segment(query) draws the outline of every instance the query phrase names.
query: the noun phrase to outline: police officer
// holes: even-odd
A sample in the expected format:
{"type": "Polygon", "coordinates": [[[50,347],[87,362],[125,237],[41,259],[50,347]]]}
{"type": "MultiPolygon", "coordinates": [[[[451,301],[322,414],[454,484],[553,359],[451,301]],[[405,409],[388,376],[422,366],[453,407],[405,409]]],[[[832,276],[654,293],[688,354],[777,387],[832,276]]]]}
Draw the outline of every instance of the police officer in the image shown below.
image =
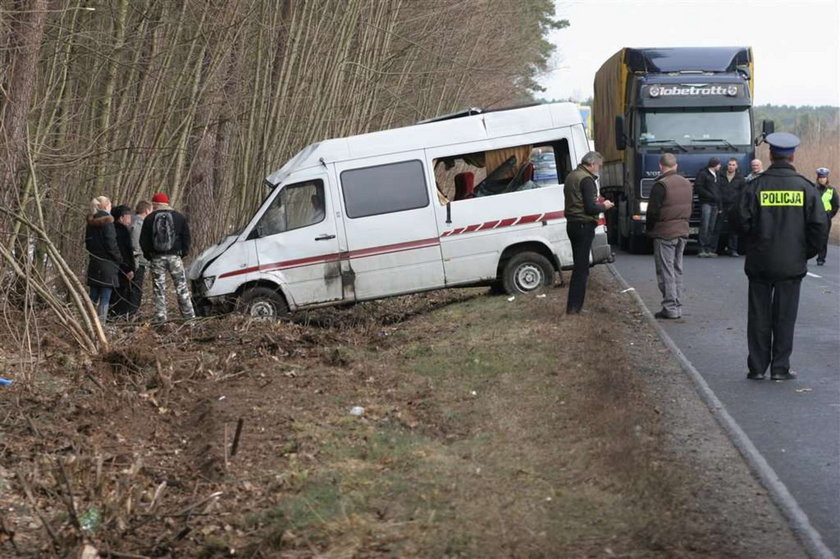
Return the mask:
{"type": "Polygon", "coordinates": [[[821,167],[816,170],[816,187],[827,215],[827,233],[825,238],[817,255],[817,266],[824,266],[827,253],[828,236],[830,233],[831,225],[831,221],[840,208],[840,196],[838,196],[837,190],[828,183],[830,172],[826,167],[821,167]]]}
{"type": "Polygon", "coordinates": [[[772,380],[790,380],[797,376],[790,369],[789,361],[792,350],[794,329],[798,308],[801,281],[807,271],[806,260],[816,255],[827,230],[826,215],[817,191],[812,183],[797,173],[793,165],[794,151],[801,141],[791,133],[780,132],[767,135],[766,140],[770,147],[772,164],[765,172],[746,185],[733,212],[735,222],[745,236],[746,244],[745,272],[749,279],[748,312],[748,379],[763,380],[769,365],[772,380]]]}

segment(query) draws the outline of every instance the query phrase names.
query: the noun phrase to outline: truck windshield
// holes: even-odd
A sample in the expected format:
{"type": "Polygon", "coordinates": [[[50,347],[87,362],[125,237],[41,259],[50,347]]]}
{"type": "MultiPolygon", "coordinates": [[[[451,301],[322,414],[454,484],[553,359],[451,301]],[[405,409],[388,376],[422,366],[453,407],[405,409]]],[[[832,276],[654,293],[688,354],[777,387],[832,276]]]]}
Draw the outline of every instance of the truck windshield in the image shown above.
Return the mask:
{"type": "Polygon", "coordinates": [[[678,142],[682,145],[707,146],[719,144],[725,147],[751,145],[751,130],[749,112],[745,110],[737,111],[686,111],[661,110],[641,112],[639,141],[640,145],[667,146],[665,140],[678,142]]]}

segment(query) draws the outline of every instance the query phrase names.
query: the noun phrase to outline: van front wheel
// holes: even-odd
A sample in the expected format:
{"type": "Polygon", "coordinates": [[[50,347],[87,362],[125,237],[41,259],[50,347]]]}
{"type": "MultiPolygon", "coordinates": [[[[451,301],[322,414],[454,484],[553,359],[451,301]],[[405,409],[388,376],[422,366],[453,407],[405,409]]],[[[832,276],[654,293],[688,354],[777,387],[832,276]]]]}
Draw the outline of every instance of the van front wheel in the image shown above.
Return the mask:
{"type": "Polygon", "coordinates": [[[288,315],[289,311],[288,306],[284,298],[276,291],[267,287],[254,287],[246,290],[237,302],[237,311],[255,318],[268,319],[282,318],[288,315]]]}
{"type": "Polygon", "coordinates": [[[554,284],[555,272],[549,260],[540,254],[533,252],[522,252],[511,258],[504,267],[502,278],[504,288],[507,293],[512,295],[534,293],[554,284]]]}

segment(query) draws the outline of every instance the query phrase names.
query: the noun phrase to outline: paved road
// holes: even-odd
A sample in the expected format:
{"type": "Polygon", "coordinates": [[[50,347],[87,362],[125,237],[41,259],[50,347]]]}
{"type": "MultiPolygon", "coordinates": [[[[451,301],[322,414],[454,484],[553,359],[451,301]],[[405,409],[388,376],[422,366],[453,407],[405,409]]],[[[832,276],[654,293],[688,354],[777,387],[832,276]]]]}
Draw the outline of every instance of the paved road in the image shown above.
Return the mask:
{"type": "MultiPolygon", "coordinates": [[[[813,260],[802,286],[791,368],[800,373],[799,379],[791,382],[746,381],[746,355],[747,281],[743,271],[744,258],[721,257],[714,259],[700,259],[689,252],[684,260],[686,291],[683,303],[683,320],[659,322],[704,378],[731,415],[759,450],[805,512],[827,546],[840,558],[840,248],[831,245],[826,266],[817,267],[813,260]]],[[[635,288],[652,312],[658,311],[661,298],[655,280],[654,266],[651,255],[632,255],[618,252],[615,266],[628,283],[635,288]]]]}

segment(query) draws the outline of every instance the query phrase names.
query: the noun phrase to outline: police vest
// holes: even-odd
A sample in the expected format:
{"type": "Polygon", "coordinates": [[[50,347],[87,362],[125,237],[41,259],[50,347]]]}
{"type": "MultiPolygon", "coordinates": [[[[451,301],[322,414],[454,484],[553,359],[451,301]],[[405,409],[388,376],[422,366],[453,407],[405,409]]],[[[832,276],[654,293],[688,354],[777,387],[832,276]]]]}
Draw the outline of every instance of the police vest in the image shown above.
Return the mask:
{"type": "Polygon", "coordinates": [[[831,203],[833,192],[833,187],[827,186],[825,190],[822,194],[821,198],[824,208],[827,212],[831,211],[831,203]]]}

